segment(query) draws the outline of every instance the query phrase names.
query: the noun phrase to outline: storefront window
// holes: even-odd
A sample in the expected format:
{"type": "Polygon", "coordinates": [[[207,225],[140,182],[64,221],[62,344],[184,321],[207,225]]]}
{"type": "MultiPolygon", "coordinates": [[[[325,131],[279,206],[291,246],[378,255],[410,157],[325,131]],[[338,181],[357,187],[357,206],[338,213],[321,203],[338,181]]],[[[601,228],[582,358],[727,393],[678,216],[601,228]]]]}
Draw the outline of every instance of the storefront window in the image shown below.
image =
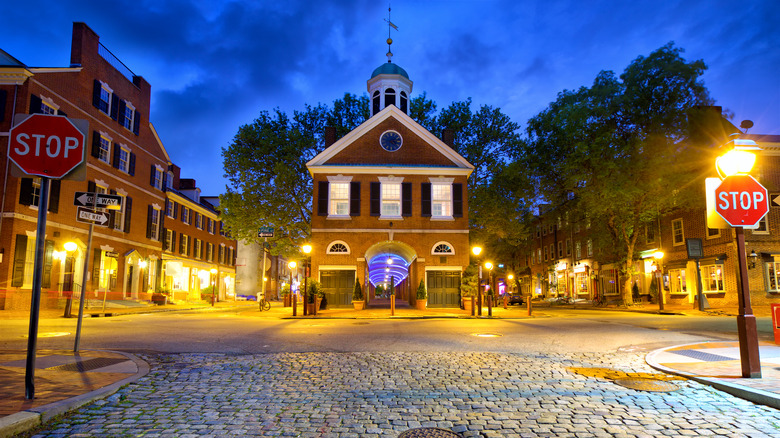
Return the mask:
{"type": "Polygon", "coordinates": [[[575,282],[577,289],[577,293],[582,294],[588,294],[588,281],[589,275],[585,272],[579,272],[581,273],[576,273],[575,282]]]}
{"type": "Polygon", "coordinates": [[[670,270],[671,293],[676,293],[678,294],[687,293],[686,275],[686,271],[682,269],[678,269],[676,270],[670,270]]]}
{"type": "Polygon", "coordinates": [[[702,266],[702,280],[704,292],[723,292],[724,288],[722,270],[722,265],[711,265],[707,266],[702,266]]]}
{"type": "Polygon", "coordinates": [[[768,286],[768,290],[773,291],[778,291],[780,282],[778,278],[778,273],[780,270],[780,263],[767,263],[768,274],[767,277],[769,285],[768,286]]]}

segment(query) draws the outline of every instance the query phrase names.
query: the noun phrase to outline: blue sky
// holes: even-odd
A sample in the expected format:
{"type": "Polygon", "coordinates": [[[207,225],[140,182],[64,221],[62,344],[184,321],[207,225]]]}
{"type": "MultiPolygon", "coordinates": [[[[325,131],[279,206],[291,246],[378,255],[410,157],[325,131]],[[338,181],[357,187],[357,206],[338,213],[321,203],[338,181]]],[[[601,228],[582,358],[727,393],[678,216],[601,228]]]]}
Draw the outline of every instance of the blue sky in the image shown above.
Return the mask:
{"type": "MultiPolygon", "coordinates": [[[[302,109],[305,104],[330,103],[347,92],[363,95],[371,71],[385,61],[388,2],[363,0],[317,1],[117,0],[112,2],[27,0],[3,7],[0,47],[29,66],[68,66],[72,21],[85,21],[101,38],[101,42],[135,72],[150,81],[153,92],[151,118],[174,162],[182,168],[182,177],[195,178],[206,196],[224,192],[221,149],[229,144],[240,125],[251,122],[262,111],[278,107],[287,112],[302,109]]],[[[547,106],[560,91],[590,84],[600,70],[622,71],[636,56],[645,55],[671,41],[684,49],[687,60],[703,59],[709,67],[703,78],[717,104],[733,113],[735,125],[747,118],[755,123],[752,134],[780,134],[780,4],[777,0],[731,1],[709,0],[643,1],[393,0],[392,7],[394,62],[405,68],[414,82],[413,97],[424,92],[440,107],[471,97],[476,105],[486,104],[500,108],[524,128],[527,120],[547,106]]]]}

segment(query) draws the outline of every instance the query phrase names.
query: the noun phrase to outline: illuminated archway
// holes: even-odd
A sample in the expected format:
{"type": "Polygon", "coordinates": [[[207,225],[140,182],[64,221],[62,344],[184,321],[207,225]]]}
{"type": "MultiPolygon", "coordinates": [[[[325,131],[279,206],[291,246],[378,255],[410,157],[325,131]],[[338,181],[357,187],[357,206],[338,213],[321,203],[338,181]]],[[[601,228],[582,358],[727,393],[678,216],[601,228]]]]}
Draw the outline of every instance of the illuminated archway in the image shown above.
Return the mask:
{"type": "Polygon", "coordinates": [[[396,285],[404,281],[408,277],[410,264],[417,258],[417,254],[412,247],[404,243],[396,241],[384,241],[371,246],[366,252],[366,257],[369,281],[373,286],[389,284],[393,277],[396,285]]]}

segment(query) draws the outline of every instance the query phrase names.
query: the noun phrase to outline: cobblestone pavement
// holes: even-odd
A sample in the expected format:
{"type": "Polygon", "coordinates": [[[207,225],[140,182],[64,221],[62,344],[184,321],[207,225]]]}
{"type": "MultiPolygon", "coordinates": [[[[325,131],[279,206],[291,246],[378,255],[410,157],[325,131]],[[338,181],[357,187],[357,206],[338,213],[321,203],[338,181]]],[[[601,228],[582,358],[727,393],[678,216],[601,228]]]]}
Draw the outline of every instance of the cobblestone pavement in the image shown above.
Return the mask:
{"type": "MultiPolygon", "coordinates": [[[[420,427],[437,427],[455,431],[466,437],[549,437],[646,437],[665,436],[780,437],[780,411],[739,399],[692,381],[670,380],[681,389],[673,392],[642,392],[619,386],[609,379],[619,376],[646,376],[654,371],[645,364],[641,353],[539,354],[449,353],[410,352],[406,353],[295,353],[247,355],[193,354],[145,356],[153,371],[106,399],[84,407],[33,436],[39,437],[138,436],[144,437],[259,436],[342,437],[395,437],[405,430],[420,427]]],[[[672,376],[652,374],[668,381],[672,376]]]]}

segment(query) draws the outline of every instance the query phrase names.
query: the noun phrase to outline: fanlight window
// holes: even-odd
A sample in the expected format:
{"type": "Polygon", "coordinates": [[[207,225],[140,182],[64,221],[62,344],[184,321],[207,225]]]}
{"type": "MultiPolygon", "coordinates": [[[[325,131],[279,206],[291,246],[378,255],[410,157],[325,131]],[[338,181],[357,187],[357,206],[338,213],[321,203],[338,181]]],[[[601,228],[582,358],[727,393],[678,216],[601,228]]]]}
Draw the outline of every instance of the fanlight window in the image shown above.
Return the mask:
{"type": "Polygon", "coordinates": [[[439,243],[435,245],[433,250],[433,254],[444,255],[450,255],[454,254],[454,251],[451,246],[447,243],[439,243]]]}
{"type": "Polygon", "coordinates": [[[345,244],[340,242],[336,242],[331,245],[328,249],[327,253],[330,254],[346,254],[350,253],[348,248],[345,244]]]}

